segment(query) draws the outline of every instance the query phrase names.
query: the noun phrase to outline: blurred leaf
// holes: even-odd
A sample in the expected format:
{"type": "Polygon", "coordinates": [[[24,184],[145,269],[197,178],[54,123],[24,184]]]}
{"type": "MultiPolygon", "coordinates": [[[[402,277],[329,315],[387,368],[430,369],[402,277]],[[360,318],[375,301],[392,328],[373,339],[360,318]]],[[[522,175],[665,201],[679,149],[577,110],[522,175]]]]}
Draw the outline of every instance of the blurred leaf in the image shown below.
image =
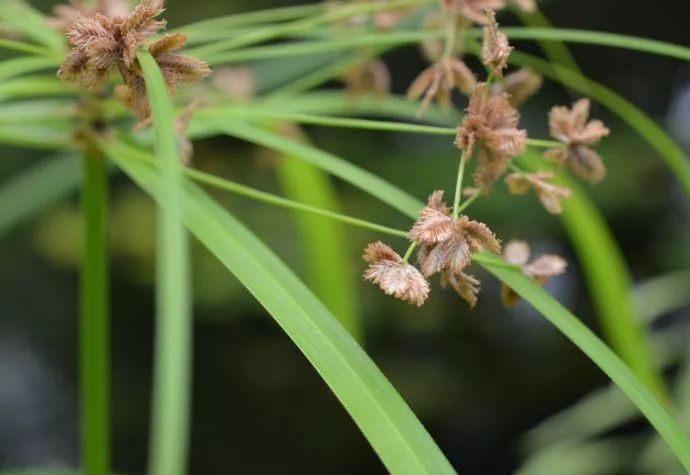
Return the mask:
{"type": "Polygon", "coordinates": [[[79,157],[75,154],[70,153],[47,158],[6,181],[0,187],[0,236],[12,228],[32,217],[39,212],[56,203],[73,190],[82,182],[82,175],[79,157]]]}
{"type": "Polygon", "coordinates": [[[23,33],[27,37],[55,52],[63,52],[66,46],[66,41],[62,33],[48,26],[46,22],[46,17],[22,0],[3,0],[2,8],[0,8],[0,20],[5,21],[12,26],[15,31],[23,33]]]}
{"type": "MultiPolygon", "coordinates": [[[[227,266],[277,321],[315,367],[351,415],[391,473],[419,473],[439,474],[455,473],[431,438],[388,381],[347,332],[309,290],[283,263],[278,257],[230,214],[195,185],[186,182],[185,195],[187,200],[185,222],[195,236],[227,266]]],[[[104,149],[130,176],[163,205],[159,178],[152,168],[134,159],[128,159],[125,150],[109,142],[104,149]]]]}
{"type": "MultiPolygon", "coordinates": [[[[315,294],[339,320],[355,339],[361,342],[363,337],[359,314],[357,289],[355,275],[348,247],[348,232],[341,223],[310,214],[300,212],[294,214],[300,236],[301,255],[307,264],[307,282],[315,294]]],[[[285,196],[296,201],[331,211],[339,212],[339,200],[329,176],[318,168],[307,163],[286,155],[280,155],[276,164],[276,170],[285,196]]],[[[295,127],[293,132],[299,135],[299,140],[307,144],[308,138],[295,127]]]]}
{"type": "Polygon", "coordinates": [[[4,81],[27,73],[36,72],[57,67],[59,63],[51,58],[32,56],[23,56],[5,60],[0,63],[0,80],[4,81]]]}
{"type": "MultiPolygon", "coordinates": [[[[669,403],[669,398],[657,364],[646,337],[646,329],[641,316],[632,299],[632,281],[623,256],[604,218],[578,183],[560,173],[559,182],[573,191],[573,196],[563,201],[563,212],[560,217],[578,256],[605,336],[615,350],[641,380],[663,403],[669,403]]],[[[527,160],[532,170],[537,170],[541,155],[529,154],[522,159],[527,160]]]]}

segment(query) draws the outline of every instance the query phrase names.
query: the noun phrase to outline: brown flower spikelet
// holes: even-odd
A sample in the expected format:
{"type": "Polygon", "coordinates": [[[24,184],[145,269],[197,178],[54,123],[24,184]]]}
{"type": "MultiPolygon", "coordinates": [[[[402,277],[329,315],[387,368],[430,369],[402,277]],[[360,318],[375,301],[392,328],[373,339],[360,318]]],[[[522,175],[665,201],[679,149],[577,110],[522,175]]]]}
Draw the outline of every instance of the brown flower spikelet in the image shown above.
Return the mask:
{"type": "Polygon", "coordinates": [[[428,204],[421,212],[419,218],[410,232],[410,239],[417,242],[421,245],[418,256],[421,267],[422,274],[427,277],[443,270],[448,270],[454,272],[460,272],[470,263],[472,254],[487,249],[496,252],[500,252],[500,243],[493,233],[485,224],[471,220],[466,216],[462,215],[453,220],[450,215],[450,211],[442,200],[443,191],[436,191],[429,197],[428,204]]]}
{"type": "Polygon", "coordinates": [[[436,100],[442,107],[449,109],[451,105],[451,98],[452,90],[456,88],[465,95],[470,95],[476,85],[476,77],[463,61],[457,58],[447,58],[424,69],[413,81],[407,90],[407,98],[416,99],[423,96],[423,100],[417,115],[422,116],[428,108],[432,100],[436,100]]]}
{"type": "Polygon", "coordinates": [[[606,174],[606,170],[601,158],[591,147],[595,145],[604,137],[608,136],[610,131],[601,121],[597,120],[588,121],[591,102],[587,99],[581,99],[575,103],[571,109],[563,106],[557,106],[551,109],[549,117],[549,123],[551,136],[565,144],[566,148],[557,148],[549,150],[545,153],[546,157],[561,165],[569,168],[579,177],[592,183],[596,183],[602,180],[606,174]]]}
{"type": "Polygon", "coordinates": [[[471,310],[475,307],[478,300],[477,295],[481,289],[481,282],[473,276],[462,272],[456,272],[446,271],[441,274],[441,284],[442,288],[446,288],[449,285],[454,288],[459,295],[466,301],[469,303],[471,310]]]}
{"type": "MultiPolygon", "coordinates": [[[[551,254],[540,256],[528,264],[530,253],[530,247],[525,241],[514,240],[506,244],[503,253],[503,259],[508,263],[520,267],[523,273],[533,281],[539,285],[544,285],[551,277],[565,273],[567,265],[566,261],[560,256],[551,254]]],[[[503,283],[502,290],[502,303],[508,308],[512,307],[520,301],[520,296],[511,288],[503,283]]]]}
{"type": "Polygon", "coordinates": [[[364,274],[364,278],[379,286],[385,293],[399,299],[418,306],[422,306],[429,294],[429,286],[427,281],[415,267],[406,262],[394,251],[388,246],[379,241],[368,245],[362,257],[369,265],[364,274]]]}
{"type": "Polygon", "coordinates": [[[482,47],[482,61],[491,71],[496,77],[501,78],[503,75],[503,70],[507,65],[508,59],[513,48],[510,46],[506,35],[498,30],[498,25],[496,21],[495,13],[492,9],[487,12],[488,22],[484,29],[484,35],[482,47]]]}
{"type": "Polygon", "coordinates": [[[572,196],[572,191],[568,188],[555,185],[549,182],[555,178],[555,174],[548,172],[539,172],[537,173],[513,173],[507,176],[505,180],[508,189],[512,194],[521,195],[528,193],[530,189],[534,189],[537,194],[540,201],[546,210],[552,214],[558,214],[562,213],[562,200],[572,196]]]}
{"type": "Polygon", "coordinates": [[[476,144],[480,148],[477,167],[474,174],[475,183],[479,188],[486,192],[497,178],[507,171],[511,159],[524,151],[527,137],[526,131],[516,129],[520,118],[519,113],[510,103],[505,94],[495,95],[488,95],[486,91],[486,83],[479,83],[471,96],[464,123],[458,128],[455,145],[466,153],[467,157],[473,157],[476,144]]]}
{"type": "MultiPolygon", "coordinates": [[[[136,60],[136,49],[144,44],[149,37],[165,26],[165,21],[154,19],[163,12],[163,0],[142,0],[128,16],[110,18],[98,13],[88,17],[82,17],[67,28],[66,36],[72,48],[58,72],[58,76],[67,81],[80,81],[87,88],[94,89],[102,86],[114,69],[118,69],[125,84],[116,87],[115,95],[140,118],[146,118],[150,112],[145,90],[145,84],[136,60]]],[[[173,92],[178,82],[196,82],[211,73],[209,67],[202,61],[172,53],[186,44],[186,35],[178,33],[164,36],[147,47],[160,67],[168,88],[173,92]]]]}

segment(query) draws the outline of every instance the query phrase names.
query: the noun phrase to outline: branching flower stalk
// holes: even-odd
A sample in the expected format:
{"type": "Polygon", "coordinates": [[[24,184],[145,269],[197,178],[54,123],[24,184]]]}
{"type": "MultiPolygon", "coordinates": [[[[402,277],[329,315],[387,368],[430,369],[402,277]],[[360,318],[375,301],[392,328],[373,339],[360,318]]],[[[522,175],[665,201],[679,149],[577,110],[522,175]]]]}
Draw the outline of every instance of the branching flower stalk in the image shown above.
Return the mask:
{"type": "MultiPolygon", "coordinates": [[[[481,285],[477,278],[464,272],[475,253],[485,250],[501,252],[500,242],[488,226],[461,214],[480,195],[488,195],[497,180],[514,167],[512,160],[523,153],[527,143],[527,132],[518,128],[520,114],[516,108],[538,89],[542,81],[533,71],[525,69],[503,76],[512,50],[505,34],[499,30],[494,9],[505,7],[503,0],[448,0],[441,3],[452,27],[446,35],[446,42],[441,59],[421,73],[410,86],[407,97],[416,98],[423,96],[419,114],[425,112],[431,100],[435,99],[446,107],[451,107],[451,92],[454,87],[470,96],[466,116],[458,128],[455,143],[461,152],[458,168],[452,211],[444,204],[442,191],[434,192],[408,235],[412,243],[402,261],[406,262],[417,247],[421,274],[426,278],[438,273],[443,287],[452,286],[473,308],[481,285]],[[462,81],[452,74],[453,67],[444,66],[460,60],[451,58],[458,29],[467,28],[473,22],[485,26],[481,57],[488,74],[485,82],[478,82],[469,68],[462,76],[462,81]],[[476,188],[462,208],[461,204],[466,166],[474,159],[476,163],[473,177],[476,188]],[[466,86],[473,82],[472,92],[468,93],[466,86]]],[[[587,122],[590,102],[581,99],[572,110],[561,107],[553,108],[550,117],[551,134],[566,146],[547,150],[546,157],[563,166],[568,166],[580,176],[594,182],[603,178],[603,164],[597,154],[590,148],[609,132],[600,121],[587,122]]],[[[517,170],[505,179],[511,194],[524,194],[533,188],[548,213],[559,214],[562,210],[561,201],[572,195],[569,189],[550,183],[556,176],[550,172],[527,173],[517,170]]],[[[403,278],[412,272],[407,268],[399,268],[400,278],[395,282],[405,290],[396,287],[392,292],[390,284],[394,279],[395,268],[389,266],[385,283],[375,271],[382,263],[368,255],[369,268],[364,277],[379,285],[387,293],[420,306],[428,294],[419,281],[403,278]]],[[[564,271],[566,261],[552,255],[527,266],[528,249],[526,243],[510,244],[506,249],[508,263],[519,266],[525,274],[539,284],[544,284],[548,278],[564,271]]],[[[511,307],[517,301],[509,288],[503,288],[503,302],[511,307]]],[[[534,8],[532,2],[517,2],[521,8],[534,8]]],[[[425,51],[434,51],[427,46],[425,51]]]]}

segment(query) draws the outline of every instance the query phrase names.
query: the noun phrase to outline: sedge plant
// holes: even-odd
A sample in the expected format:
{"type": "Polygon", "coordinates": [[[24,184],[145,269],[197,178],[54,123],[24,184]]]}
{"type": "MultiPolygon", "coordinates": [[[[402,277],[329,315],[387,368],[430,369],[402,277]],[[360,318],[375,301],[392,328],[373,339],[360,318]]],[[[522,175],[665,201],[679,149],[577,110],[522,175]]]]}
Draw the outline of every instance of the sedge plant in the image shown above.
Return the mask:
{"type": "Polygon", "coordinates": [[[547,61],[513,50],[509,37],[549,42],[572,41],[627,48],[688,60],[690,48],[596,32],[563,31],[543,26],[500,30],[496,17],[509,7],[528,19],[540,14],[531,0],[399,0],[301,5],[210,19],[166,32],[163,0],[143,0],[132,6],[125,0],[71,1],[47,17],[18,0],[0,5],[1,48],[13,52],[0,65],[0,143],[52,150],[58,154],[0,189],[0,229],[6,229],[77,187],[76,164],[83,166],[82,201],[85,241],[83,256],[80,321],[82,456],[84,474],[110,474],[108,248],[106,243],[109,167],[128,176],[157,203],[156,328],[149,470],[150,475],[180,475],[186,472],[190,415],[191,365],[192,343],[189,234],[199,241],[245,286],[299,348],[351,416],[387,469],[393,473],[455,473],[453,468],[427,431],[362,347],[363,327],[351,298],[356,284],[332,282],[332,269],[346,267],[336,225],[364,228],[396,243],[363,243],[363,262],[358,263],[364,278],[389,295],[418,307],[423,315],[432,277],[459,296],[458,304],[468,310],[479,304],[481,282],[469,269],[481,266],[502,283],[501,295],[481,295],[482,299],[500,299],[507,309],[524,299],[587,355],[649,421],[680,464],[690,472],[690,438],[679,423],[660,371],[652,357],[644,325],[634,318],[626,270],[608,230],[577,182],[601,183],[606,174],[605,161],[594,148],[611,130],[591,115],[587,96],[544,112],[551,137],[533,137],[520,124],[520,105],[538,92],[544,75],[588,95],[627,120],[657,150],[688,191],[690,171],[686,157],[667,135],[631,104],[556,59],[565,46],[546,48],[547,61]],[[529,243],[493,233],[491,224],[472,218],[474,202],[495,199],[492,190],[504,184],[512,195],[533,194],[547,212],[562,217],[587,269],[597,269],[599,255],[615,268],[609,283],[590,279],[605,332],[607,344],[542,288],[547,280],[566,272],[567,262],[557,255],[531,256],[529,243]],[[451,184],[441,175],[425,204],[385,179],[311,144],[300,124],[446,136],[448,149],[457,151],[457,172],[451,184]],[[314,265],[307,286],[253,233],[205,190],[239,195],[301,214],[305,239],[333,236],[314,254],[326,265],[314,265]],[[194,139],[221,135],[235,137],[279,154],[285,196],[278,196],[202,171],[194,165],[194,139]],[[337,176],[411,219],[407,230],[342,214],[324,176],[337,176]],[[381,57],[383,51],[416,43],[429,64],[410,85],[406,99],[390,94],[391,75],[381,57]],[[31,187],[42,188],[23,209],[11,209],[11,202],[31,187]],[[344,85],[336,92],[315,91],[330,79],[344,85]],[[465,59],[477,55],[485,69],[474,72],[465,59]],[[587,222],[590,235],[579,233],[574,220],[587,222]],[[620,300],[606,304],[611,294],[620,300]]]}

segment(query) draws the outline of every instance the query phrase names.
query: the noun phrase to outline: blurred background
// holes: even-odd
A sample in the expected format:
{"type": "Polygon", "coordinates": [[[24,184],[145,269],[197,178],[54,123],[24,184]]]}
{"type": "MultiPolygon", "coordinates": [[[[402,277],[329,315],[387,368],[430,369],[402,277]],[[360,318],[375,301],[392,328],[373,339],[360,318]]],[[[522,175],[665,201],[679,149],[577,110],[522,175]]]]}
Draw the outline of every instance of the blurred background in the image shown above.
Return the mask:
{"type": "MultiPolygon", "coordinates": [[[[356,279],[367,351],[406,400],[460,473],[504,474],[530,470],[525,464],[533,452],[525,446],[524,433],[608,383],[606,377],[582,354],[524,302],[511,311],[501,308],[499,283],[477,270],[483,284],[479,304],[472,312],[454,292],[435,290],[422,311],[392,299],[360,281],[362,248],[382,236],[354,228],[343,228],[352,263],[343,279],[356,279]]],[[[291,341],[234,278],[195,242],[194,247],[194,374],[190,474],[244,473],[379,474],[385,469],[343,408],[291,341]]],[[[78,463],[78,268],[81,234],[77,193],[0,237],[0,469],[31,467],[76,467],[78,463]]],[[[153,291],[154,209],[149,199],[122,175],[113,175],[110,215],[111,260],[113,465],[118,474],[144,474],[148,439],[154,299],[153,291]]],[[[603,213],[622,250],[636,283],[690,268],[690,204],[661,158],[626,126],[595,105],[593,115],[604,120],[613,132],[600,149],[610,173],[598,187],[584,187],[603,213]]],[[[574,45],[570,48],[584,72],[630,100],[664,126],[690,154],[690,66],[677,60],[605,47],[574,45]]],[[[421,199],[437,188],[452,189],[458,153],[445,137],[305,127],[314,143],[382,176],[421,199]]],[[[569,261],[569,273],[548,283],[547,289],[595,330],[598,324],[577,261],[558,219],[546,213],[533,196],[511,197],[502,190],[473,206],[472,216],[488,223],[501,239],[526,238],[536,252],[557,252],[569,261]]],[[[686,7],[679,1],[556,0],[543,3],[543,12],[559,27],[603,30],[690,45],[686,7]]],[[[194,159],[198,166],[275,193],[282,193],[270,154],[226,137],[196,142],[194,159]]],[[[305,250],[293,213],[226,195],[218,197],[302,276],[308,275],[305,250]]],[[[291,4],[277,1],[168,0],[169,27],[211,17],[291,4]]],[[[403,229],[409,221],[351,186],[334,180],[344,212],[403,229]]],[[[575,98],[557,84],[546,81],[541,93],[524,105],[522,124],[535,137],[547,137],[546,111],[554,104],[568,104],[575,98]]],[[[383,56],[392,72],[394,92],[402,93],[425,64],[415,46],[409,46],[383,56]]],[[[1,147],[0,183],[46,154],[1,147]]],[[[690,331],[690,306],[663,314],[654,327],[685,342],[690,331]]],[[[645,444],[652,431],[640,421],[623,425],[608,435],[631,442],[630,458],[637,454],[635,441],[645,444]]],[[[572,472],[562,464],[563,471],[543,469],[541,473],[601,473],[587,468],[572,472]]],[[[44,0],[30,2],[47,13],[57,1],[44,0]]],[[[670,364],[666,376],[674,382],[682,364],[670,364]]],[[[519,24],[508,12],[500,17],[503,25],[519,24]]],[[[534,43],[519,42],[517,48],[538,53],[534,43]]],[[[630,473],[626,467],[606,473],[630,473]]],[[[325,88],[343,87],[334,81],[325,88]]]]}

